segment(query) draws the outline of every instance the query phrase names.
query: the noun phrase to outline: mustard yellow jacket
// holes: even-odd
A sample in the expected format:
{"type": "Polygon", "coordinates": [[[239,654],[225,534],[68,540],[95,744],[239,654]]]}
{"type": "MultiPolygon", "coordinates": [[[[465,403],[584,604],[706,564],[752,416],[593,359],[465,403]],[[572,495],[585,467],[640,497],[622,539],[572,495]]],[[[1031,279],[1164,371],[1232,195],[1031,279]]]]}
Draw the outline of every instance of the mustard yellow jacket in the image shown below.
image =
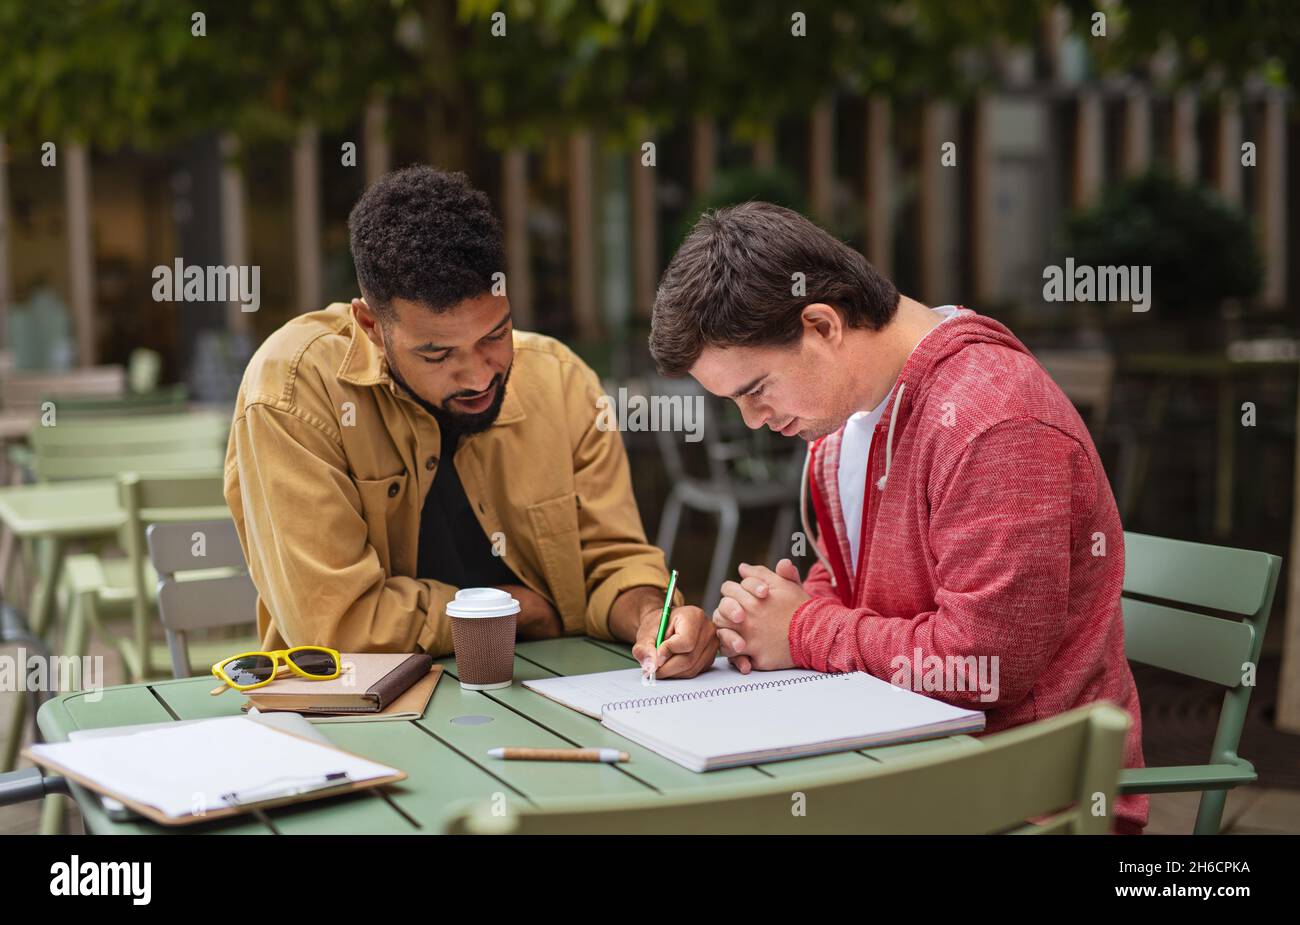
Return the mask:
{"type": "MultiPolygon", "coordinates": [[[[444,608],[457,589],[416,576],[419,522],[425,497],[441,459],[437,422],[390,379],[383,355],[353,323],[348,304],[336,303],[288,322],[261,345],[245,372],[236,405],[224,472],[225,492],[258,593],[258,626],[266,647],[324,643],[344,651],[427,651],[440,656],[453,650],[444,608]]],[[[640,585],[667,587],[663,553],[646,542],[619,433],[596,427],[600,384],[594,373],[566,347],[549,337],[515,331],[513,370],[499,417],[491,428],[460,440],[453,462],[486,536],[503,539],[505,562],[522,582],[555,604],[567,633],[609,637],[610,605],[623,590],[640,585]]]]}

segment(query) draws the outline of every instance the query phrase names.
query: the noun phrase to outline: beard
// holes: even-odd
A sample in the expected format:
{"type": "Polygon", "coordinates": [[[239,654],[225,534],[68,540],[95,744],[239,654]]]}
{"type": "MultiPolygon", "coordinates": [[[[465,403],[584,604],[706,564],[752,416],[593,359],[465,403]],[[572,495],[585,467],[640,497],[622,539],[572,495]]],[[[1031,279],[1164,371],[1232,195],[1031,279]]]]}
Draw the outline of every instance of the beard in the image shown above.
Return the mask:
{"type": "Polygon", "coordinates": [[[508,382],[513,366],[508,367],[504,374],[498,374],[488,387],[496,389],[491,405],[482,412],[467,414],[452,410],[447,404],[453,399],[472,396],[473,392],[458,392],[446,397],[442,406],[433,404],[414,391],[399,373],[395,364],[385,348],[385,356],[391,377],[414,401],[435,418],[441,430],[450,430],[462,435],[478,433],[488,429],[498,417],[503,403],[508,382]]]}

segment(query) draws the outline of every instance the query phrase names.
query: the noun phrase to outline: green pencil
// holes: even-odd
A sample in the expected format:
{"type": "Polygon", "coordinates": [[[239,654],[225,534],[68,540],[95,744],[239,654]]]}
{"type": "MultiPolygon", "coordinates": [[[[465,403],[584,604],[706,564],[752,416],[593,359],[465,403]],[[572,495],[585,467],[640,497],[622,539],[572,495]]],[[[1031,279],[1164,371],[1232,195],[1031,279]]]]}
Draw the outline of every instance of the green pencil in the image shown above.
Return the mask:
{"type": "Polygon", "coordinates": [[[663,643],[668,623],[672,596],[677,578],[677,570],[673,570],[670,577],[670,581],[667,590],[657,637],[656,645],[656,649],[663,643]]]}

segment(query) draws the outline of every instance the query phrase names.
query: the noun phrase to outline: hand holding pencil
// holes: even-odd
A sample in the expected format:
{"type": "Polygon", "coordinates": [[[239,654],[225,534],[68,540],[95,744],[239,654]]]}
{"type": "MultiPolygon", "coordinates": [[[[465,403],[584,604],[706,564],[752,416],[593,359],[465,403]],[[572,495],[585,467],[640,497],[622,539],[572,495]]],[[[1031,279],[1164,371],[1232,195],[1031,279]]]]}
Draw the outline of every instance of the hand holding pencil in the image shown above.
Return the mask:
{"type": "Polygon", "coordinates": [[[651,604],[648,594],[637,630],[633,655],[656,680],[691,677],[708,668],[718,653],[716,629],[700,608],[692,605],[672,606],[677,573],[673,570],[668,589],[651,604]]]}

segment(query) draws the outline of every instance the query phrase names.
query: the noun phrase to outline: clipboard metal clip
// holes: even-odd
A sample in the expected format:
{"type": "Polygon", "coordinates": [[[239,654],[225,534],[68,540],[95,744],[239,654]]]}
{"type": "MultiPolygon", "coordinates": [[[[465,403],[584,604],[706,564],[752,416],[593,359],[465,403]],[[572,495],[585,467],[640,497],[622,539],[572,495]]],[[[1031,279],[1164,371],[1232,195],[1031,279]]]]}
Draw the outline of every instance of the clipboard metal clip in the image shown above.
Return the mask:
{"type": "Polygon", "coordinates": [[[298,778],[307,782],[300,784],[293,784],[277,787],[272,786],[282,781],[292,780],[296,778],[276,778],[259,787],[247,788],[241,791],[231,791],[220,795],[220,799],[228,806],[244,806],[347,785],[352,782],[346,771],[340,771],[327,774],[322,777],[298,778]]]}

